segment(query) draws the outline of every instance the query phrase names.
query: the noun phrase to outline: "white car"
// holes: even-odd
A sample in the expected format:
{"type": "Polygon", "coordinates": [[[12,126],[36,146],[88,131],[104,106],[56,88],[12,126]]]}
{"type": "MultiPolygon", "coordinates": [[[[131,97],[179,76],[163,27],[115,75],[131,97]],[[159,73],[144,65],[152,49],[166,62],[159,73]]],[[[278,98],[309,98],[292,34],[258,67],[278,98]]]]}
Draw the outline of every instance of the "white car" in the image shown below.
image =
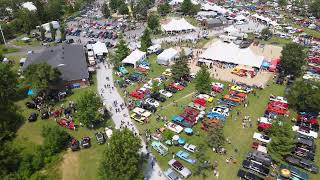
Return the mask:
{"type": "Polygon", "coordinates": [[[133,112],[144,117],[149,117],[151,114],[151,112],[141,108],[137,107],[133,109],[133,112]]]}
{"type": "Polygon", "coordinates": [[[219,106],[214,108],[213,107],[212,112],[218,113],[224,116],[229,116],[230,115],[229,112],[229,108],[226,108],[224,107],[219,106]]]}
{"type": "Polygon", "coordinates": [[[169,166],[176,171],[185,178],[187,178],[191,176],[192,174],[190,170],[184,166],[178,161],[174,159],[171,159],[168,163],[169,166]]]}
{"type": "Polygon", "coordinates": [[[258,118],[257,122],[258,120],[258,124],[259,123],[272,124],[272,119],[264,117],[259,117],[261,118],[258,118]]]}
{"type": "Polygon", "coordinates": [[[179,134],[180,133],[183,131],[183,127],[174,123],[170,122],[166,122],[164,125],[166,128],[174,132],[179,134]]]}
{"type": "Polygon", "coordinates": [[[195,145],[186,143],[183,147],[184,149],[188,151],[193,153],[197,150],[195,145]]]}
{"type": "Polygon", "coordinates": [[[271,140],[272,139],[267,136],[260,133],[256,133],[256,131],[253,136],[253,139],[266,143],[269,143],[271,140]]]}
{"type": "Polygon", "coordinates": [[[287,99],[281,96],[275,96],[271,95],[269,99],[271,101],[275,101],[283,103],[288,104],[287,99]]]}
{"type": "Polygon", "coordinates": [[[143,85],[143,88],[150,89],[152,89],[152,86],[147,83],[143,85]]]}
{"type": "Polygon", "coordinates": [[[151,98],[147,98],[145,101],[146,103],[152,105],[156,107],[159,107],[160,103],[159,105],[159,102],[151,98]]]}
{"type": "Polygon", "coordinates": [[[224,88],[224,84],[217,82],[212,82],[211,86],[212,84],[212,86],[216,86],[223,89],[224,88]]]}
{"type": "Polygon", "coordinates": [[[159,92],[160,94],[168,98],[172,97],[172,93],[169,92],[163,89],[162,88],[159,92]]]}
{"type": "Polygon", "coordinates": [[[214,98],[212,96],[205,94],[200,94],[196,97],[199,98],[201,98],[206,100],[208,102],[213,102],[214,98]]]}
{"type": "Polygon", "coordinates": [[[105,132],[107,137],[110,138],[111,138],[111,137],[113,133],[113,132],[110,128],[106,127],[105,127],[105,132]]]}
{"type": "Polygon", "coordinates": [[[304,135],[311,137],[314,137],[312,138],[317,139],[318,137],[318,133],[314,131],[309,130],[305,130],[301,128],[298,126],[294,126],[293,125],[292,130],[301,134],[304,135]]]}

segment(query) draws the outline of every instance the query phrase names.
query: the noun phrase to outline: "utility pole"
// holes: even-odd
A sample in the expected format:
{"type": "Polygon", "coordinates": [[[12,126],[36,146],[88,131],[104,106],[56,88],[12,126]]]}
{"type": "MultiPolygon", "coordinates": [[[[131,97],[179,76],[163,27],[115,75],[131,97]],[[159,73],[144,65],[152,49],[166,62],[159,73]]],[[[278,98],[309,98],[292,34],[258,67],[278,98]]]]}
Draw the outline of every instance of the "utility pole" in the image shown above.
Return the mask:
{"type": "Polygon", "coordinates": [[[0,25],[0,29],[3,40],[5,45],[6,45],[6,41],[3,33],[1,23],[0,25]]]}

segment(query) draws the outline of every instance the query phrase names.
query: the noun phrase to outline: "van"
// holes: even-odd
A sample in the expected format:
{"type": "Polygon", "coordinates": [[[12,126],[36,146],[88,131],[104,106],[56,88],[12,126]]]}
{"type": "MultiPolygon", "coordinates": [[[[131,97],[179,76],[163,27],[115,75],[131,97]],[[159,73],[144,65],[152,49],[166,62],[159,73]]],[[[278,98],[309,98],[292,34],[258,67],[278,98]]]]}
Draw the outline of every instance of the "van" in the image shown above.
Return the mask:
{"type": "Polygon", "coordinates": [[[161,45],[159,44],[155,44],[157,45],[150,46],[147,50],[147,54],[150,54],[155,53],[161,50],[161,45]]]}
{"type": "Polygon", "coordinates": [[[258,151],[251,151],[253,152],[249,152],[247,155],[247,159],[251,159],[259,162],[263,164],[263,165],[270,166],[272,162],[271,156],[265,153],[258,151]]]}

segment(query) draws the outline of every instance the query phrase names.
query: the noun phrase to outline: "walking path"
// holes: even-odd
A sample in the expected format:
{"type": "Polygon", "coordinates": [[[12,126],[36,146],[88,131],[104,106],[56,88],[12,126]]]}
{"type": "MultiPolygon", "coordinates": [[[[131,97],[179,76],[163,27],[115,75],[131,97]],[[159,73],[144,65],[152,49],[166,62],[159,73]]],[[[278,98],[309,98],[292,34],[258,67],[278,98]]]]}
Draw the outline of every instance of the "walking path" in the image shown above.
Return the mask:
{"type": "MultiPolygon", "coordinates": [[[[193,93],[190,93],[184,96],[179,99],[178,99],[174,102],[178,102],[183,99],[193,95],[194,93],[195,95],[195,92],[191,92],[193,93]]],[[[167,108],[167,107],[172,105],[175,103],[173,102],[170,103],[163,107],[163,108],[167,108]]]]}
{"type": "MultiPolygon", "coordinates": [[[[112,119],[114,122],[116,129],[120,129],[121,125],[121,121],[123,121],[124,125],[128,125],[127,128],[135,133],[141,138],[142,144],[141,153],[147,154],[148,150],[146,148],[146,144],[142,138],[139,134],[139,130],[135,126],[130,117],[129,112],[126,106],[123,106],[122,111],[119,105],[125,102],[124,101],[116,89],[112,75],[112,67],[105,66],[104,64],[100,63],[99,65],[99,69],[97,69],[97,86],[99,94],[102,96],[104,105],[110,111],[112,115],[112,119]],[[110,88],[104,88],[106,84],[110,84],[110,88]],[[120,109],[120,113],[115,111],[116,107],[120,109]],[[117,102],[117,106],[114,105],[114,102],[117,102]],[[109,78],[107,81],[107,77],[109,78]]],[[[164,180],[166,179],[163,174],[158,164],[155,160],[155,157],[150,153],[147,167],[145,170],[145,178],[152,180],[164,180]],[[152,161],[154,165],[152,168],[152,161]]]]}

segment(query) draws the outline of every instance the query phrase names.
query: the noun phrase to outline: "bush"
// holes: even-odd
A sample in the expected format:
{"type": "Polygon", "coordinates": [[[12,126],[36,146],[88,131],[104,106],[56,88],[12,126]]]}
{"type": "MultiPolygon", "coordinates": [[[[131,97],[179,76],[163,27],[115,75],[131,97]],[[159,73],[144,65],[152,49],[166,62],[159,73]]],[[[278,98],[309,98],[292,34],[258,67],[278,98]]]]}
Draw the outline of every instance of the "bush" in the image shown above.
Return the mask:
{"type": "Polygon", "coordinates": [[[44,144],[43,146],[46,152],[46,155],[50,156],[60,152],[65,149],[66,149],[68,145],[71,138],[71,136],[65,131],[60,127],[56,126],[51,127],[45,126],[42,131],[42,134],[44,138],[44,144]]]}

